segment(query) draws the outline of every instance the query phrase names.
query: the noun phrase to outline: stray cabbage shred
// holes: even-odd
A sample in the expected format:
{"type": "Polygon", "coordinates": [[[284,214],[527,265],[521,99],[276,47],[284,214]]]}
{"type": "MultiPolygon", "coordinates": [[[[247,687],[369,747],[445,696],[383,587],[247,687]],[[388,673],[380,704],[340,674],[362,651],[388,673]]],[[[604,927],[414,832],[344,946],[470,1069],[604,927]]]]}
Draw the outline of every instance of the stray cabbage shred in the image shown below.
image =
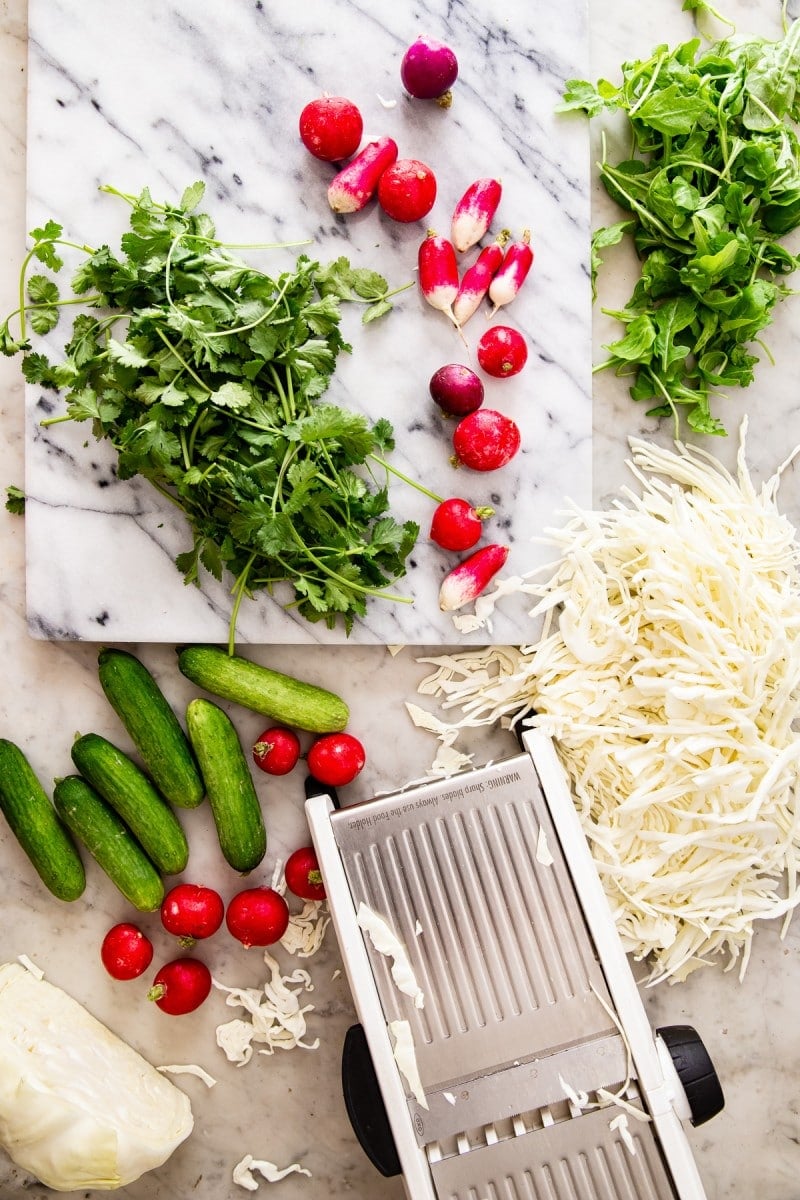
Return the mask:
{"type": "MultiPolygon", "coordinates": [[[[493,646],[419,660],[436,668],[420,685],[419,694],[437,697],[444,710],[460,710],[458,721],[439,724],[415,705],[408,706],[412,721],[435,731],[450,762],[458,730],[484,725],[537,727],[553,737],[625,949],[650,967],[649,982],[684,980],[695,968],[721,961],[746,973],[755,921],[784,916],[783,933],[800,898],[798,881],[800,744],[796,722],[800,692],[800,555],[795,528],[776,506],[779,480],[796,452],[757,490],[744,458],[747,422],[742,422],[735,475],[704,450],[676,443],[673,451],[631,438],[628,466],[641,486],[641,496],[625,486],[606,511],[570,510],[566,524],[537,540],[555,547],[559,559],[521,579],[517,587],[536,600],[530,613],[537,639],[519,647],[493,646]]],[[[430,774],[448,773],[436,762],[430,774]]]]}

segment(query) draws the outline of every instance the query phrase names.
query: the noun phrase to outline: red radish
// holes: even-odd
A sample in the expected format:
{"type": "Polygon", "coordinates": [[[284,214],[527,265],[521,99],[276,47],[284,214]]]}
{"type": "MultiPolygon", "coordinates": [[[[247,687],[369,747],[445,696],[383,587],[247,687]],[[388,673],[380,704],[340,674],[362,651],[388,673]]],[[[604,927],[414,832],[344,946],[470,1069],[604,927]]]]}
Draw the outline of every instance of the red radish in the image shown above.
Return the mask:
{"type": "Polygon", "coordinates": [[[434,173],[426,164],[416,159],[398,159],[381,174],[378,186],[378,202],[389,217],[400,222],[408,223],[419,220],[430,212],[435,201],[437,189],[434,173]]]}
{"type": "Polygon", "coordinates": [[[493,304],[493,313],[500,307],[509,303],[514,299],[533,265],[534,253],[530,245],[530,231],[525,229],[520,240],[511,242],[506,249],[503,262],[492,280],[489,290],[489,298],[493,304]]]}
{"type": "Polygon", "coordinates": [[[289,773],[298,762],[301,751],[300,741],[294,731],[278,726],[265,729],[259,736],[252,749],[253,760],[260,769],[273,776],[281,776],[289,773]]]}
{"type": "Polygon", "coordinates": [[[420,99],[436,99],[442,107],[449,107],[452,97],[450,90],[458,75],[458,62],[455,54],[446,44],[432,38],[421,36],[408,47],[401,61],[400,72],[402,83],[412,97],[420,99]]]}
{"type": "Polygon", "coordinates": [[[509,548],[498,544],[490,544],[478,550],[450,571],[441,584],[439,595],[439,606],[442,611],[447,612],[457,610],[478,597],[504,565],[509,553],[509,548]]]}
{"type": "Polygon", "coordinates": [[[150,965],[153,955],[153,944],[138,927],[130,923],[122,922],[112,927],[104,937],[101,947],[101,960],[108,974],[116,980],[128,980],[139,977],[150,965]]]}
{"type": "Polygon", "coordinates": [[[328,200],[331,208],[338,213],[350,213],[363,210],[377,189],[380,178],[384,171],[396,161],[398,152],[397,144],[391,137],[383,136],[368,142],[358,154],[338,172],[328,187],[328,200]]]}
{"type": "Polygon", "coordinates": [[[467,500],[453,497],[442,501],[434,511],[429,536],[438,545],[444,549],[455,551],[461,551],[472,548],[480,539],[482,532],[482,521],[494,515],[494,510],[489,507],[474,508],[467,500]]]}
{"type": "Polygon", "coordinates": [[[170,961],[162,966],[157,973],[148,994],[148,999],[154,1001],[161,1010],[171,1015],[184,1015],[197,1009],[209,995],[212,985],[211,973],[205,963],[193,958],[186,957],[170,961]]]}
{"type": "Polygon", "coordinates": [[[431,378],[429,384],[429,389],[432,399],[447,416],[463,416],[480,408],[484,399],[484,385],[475,372],[462,364],[452,363],[438,368],[431,378]]]}
{"type": "Polygon", "coordinates": [[[226,914],[226,922],[229,932],[246,948],[253,946],[267,946],[279,941],[286,931],[289,920],[289,910],[283,895],[269,887],[261,886],[240,891],[229,902],[226,914]]]}
{"type": "Polygon", "coordinates": [[[427,235],[420,245],[418,253],[418,268],[420,288],[426,301],[434,308],[447,314],[453,319],[452,306],[459,288],[458,268],[454,249],[451,241],[429,230],[427,235]]]}
{"type": "Polygon", "coordinates": [[[479,364],[486,373],[496,378],[504,378],[513,376],[519,373],[525,365],[528,355],[527,345],[522,335],[516,330],[504,325],[495,325],[486,330],[478,341],[476,351],[479,364]]]}
{"type": "Polygon", "coordinates": [[[306,846],[295,851],[287,858],[284,870],[284,875],[287,887],[297,896],[303,899],[316,900],[323,900],[327,898],[316,854],[312,846],[306,846]]]}
{"type": "Polygon", "coordinates": [[[499,239],[482,249],[476,261],[467,270],[462,277],[457,295],[453,304],[453,314],[457,323],[462,326],[477,310],[488,291],[495,273],[502,263],[504,255],[503,242],[499,239]]]}
{"type": "Polygon", "coordinates": [[[347,733],[333,733],[317,738],[307,753],[308,768],[315,779],[321,783],[335,787],[351,783],[364,767],[366,759],[364,748],[358,739],[347,733]]]}
{"type": "Polygon", "coordinates": [[[160,913],[162,924],[168,932],[178,937],[185,946],[209,937],[221,927],[224,917],[224,906],[221,896],[214,890],[204,886],[180,882],[169,891],[162,902],[160,913]]]}
{"type": "Polygon", "coordinates": [[[501,182],[494,178],[480,178],[471,184],[458,202],[453,213],[451,228],[451,239],[457,252],[464,252],[479,242],[488,230],[500,202],[502,191],[501,182]]]}
{"type": "Polygon", "coordinates": [[[518,427],[512,419],[497,411],[483,408],[464,417],[453,432],[453,441],[456,463],[478,471],[488,471],[497,469],[507,464],[519,450],[521,443],[521,435],[518,427]]]}
{"type": "Polygon", "coordinates": [[[362,116],[356,105],[345,97],[325,95],[310,102],[302,109],[299,120],[299,130],[301,141],[313,156],[324,161],[336,162],[345,160],[355,153],[360,143],[363,130],[362,116]]]}

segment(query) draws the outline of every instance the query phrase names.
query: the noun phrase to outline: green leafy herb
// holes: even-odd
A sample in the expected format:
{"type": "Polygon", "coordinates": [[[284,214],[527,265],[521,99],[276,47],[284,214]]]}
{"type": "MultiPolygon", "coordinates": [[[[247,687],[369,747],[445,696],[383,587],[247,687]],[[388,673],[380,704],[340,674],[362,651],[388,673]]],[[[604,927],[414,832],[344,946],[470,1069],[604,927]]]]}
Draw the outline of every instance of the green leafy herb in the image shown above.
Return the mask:
{"type": "MultiPolygon", "coordinates": [[[[630,235],[640,260],[641,274],[624,309],[610,313],[626,327],[623,336],[606,347],[610,357],[596,367],[632,377],[631,397],[648,404],[650,415],[674,417],[677,433],[682,411],[690,428],[701,434],[724,434],[726,429],[711,407],[728,388],[748,386],[753,379],[761,333],[772,319],[775,303],[792,292],[784,280],[800,262],[778,239],[800,226],[800,22],[796,22],[778,42],[755,37],[714,41],[703,49],[699,38],[674,47],[658,46],[649,58],[623,64],[621,85],[570,80],[559,111],[581,110],[593,118],[604,110],[619,110],[627,116],[632,146],[630,157],[611,163],[604,145],[599,175],[612,198],[630,217],[595,232],[592,244],[592,287],[602,260],[600,251],[630,235]]],[[[684,8],[724,20],[706,0],[685,0],[684,8]]]]}
{"type": "Polygon", "coordinates": [[[25,509],[25,492],[13,484],[6,487],[6,501],[5,506],[8,512],[17,515],[24,515],[25,509]]]}
{"type": "Polygon", "coordinates": [[[188,186],[177,205],[155,203],[147,189],[136,197],[105,188],[130,204],[130,229],[121,237],[121,253],[81,246],[86,256],[72,276],[70,297],[62,299],[52,277],[26,274],[33,259],[56,273],[63,265],[56,247],[71,246],[54,221],[32,232],[33,246],[22,267],[19,310],[0,327],[0,346],[6,355],[24,351],[23,372],[29,382],[65,392],[66,413],[42,422],[91,421],[95,438],[110,440],[117,452],[119,477],[143,476],[184,511],[192,531],[192,545],[176,559],[187,583],[199,583],[203,569],[219,580],[227,572],[233,579],[229,643],[232,648],[242,598],[283,583],[293,591],[293,605],[309,622],[343,623],[348,634],[372,595],[409,603],[409,599],[386,590],[402,575],[420,529],[389,514],[385,463],[377,455],[392,447],[392,426],[322,401],[340,353],[351,350],[340,331],[342,301],[363,303],[365,323],[390,310],[392,293],[377,272],[355,268],[343,257],[324,267],[301,252],[291,269],[273,277],[245,263],[217,238],[210,216],[197,211],[204,185],[188,186]],[[29,346],[28,325],[39,334],[52,329],[64,304],[82,303],[58,364],[29,346]],[[9,320],[19,317],[19,336],[10,334],[9,320]],[[383,469],[383,484],[372,473],[376,464],[383,469]]]}

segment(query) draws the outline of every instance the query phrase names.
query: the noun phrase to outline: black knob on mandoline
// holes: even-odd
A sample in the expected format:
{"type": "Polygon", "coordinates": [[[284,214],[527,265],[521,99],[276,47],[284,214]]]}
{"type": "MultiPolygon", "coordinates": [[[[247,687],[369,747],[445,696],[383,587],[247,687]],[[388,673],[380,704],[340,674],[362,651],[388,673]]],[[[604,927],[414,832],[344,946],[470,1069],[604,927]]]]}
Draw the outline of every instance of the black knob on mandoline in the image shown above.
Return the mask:
{"type": "Polygon", "coordinates": [[[656,1033],[666,1045],[685,1093],[691,1113],[691,1125],[699,1126],[718,1114],[724,1108],[724,1096],[720,1082],[708,1052],[699,1035],[693,1027],[684,1025],[660,1027],[656,1033]]]}

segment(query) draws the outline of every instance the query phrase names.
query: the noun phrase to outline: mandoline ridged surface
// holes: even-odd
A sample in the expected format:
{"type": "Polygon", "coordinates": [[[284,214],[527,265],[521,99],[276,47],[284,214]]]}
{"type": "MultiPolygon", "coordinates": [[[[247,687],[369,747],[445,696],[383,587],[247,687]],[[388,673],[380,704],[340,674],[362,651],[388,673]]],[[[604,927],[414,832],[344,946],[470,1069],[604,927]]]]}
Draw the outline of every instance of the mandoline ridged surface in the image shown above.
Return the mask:
{"type": "Polygon", "coordinates": [[[611,1032],[615,1028],[599,997],[610,1006],[608,992],[569,879],[531,760],[526,755],[471,773],[464,784],[455,779],[426,785],[335,813],[332,820],[356,908],[362,902],[385,918],[405,947],[426,1002],[420,1010],[395,985],[390,975],[391,961],[366,942],[386,1020],[407,1019],[411,1023],[421,1080],[426,1091],[611,1032]],[[553,863],[540,849],[541,829],[553,863]]]}

